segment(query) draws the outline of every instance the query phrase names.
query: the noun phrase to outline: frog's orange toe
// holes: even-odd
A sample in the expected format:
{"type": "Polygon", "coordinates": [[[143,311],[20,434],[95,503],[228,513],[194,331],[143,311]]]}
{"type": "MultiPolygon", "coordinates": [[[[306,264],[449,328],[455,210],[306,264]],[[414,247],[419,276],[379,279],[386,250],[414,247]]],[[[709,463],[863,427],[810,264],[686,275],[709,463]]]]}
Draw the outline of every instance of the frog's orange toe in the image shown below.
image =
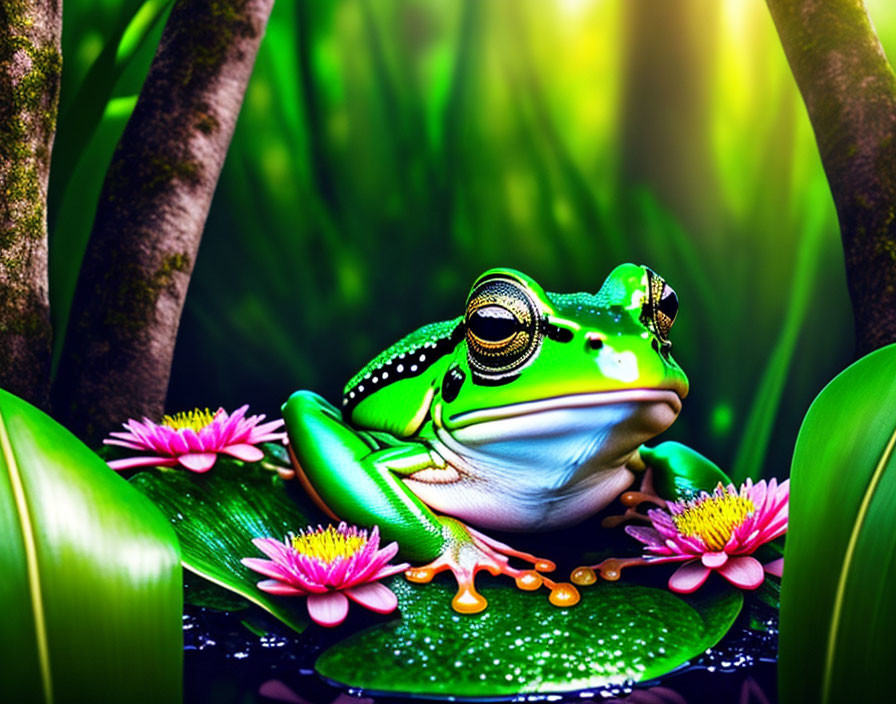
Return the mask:
{"type": "Polygon", "coordinates": [[[570,607],[576,605],[580,600],[580,595],[578,591],[572,584],[566,583],[557,583],[552,587],[549,599],[550,603],[558,607],[570,607]]]}
{"type": "Polygon", "coordinates": [[[597,575],[591,567],[581,566],[573,570],[570,576],[571,583],[581,586],[587,586],[593,584],[597,581],[597,575]]]}
{"type": "Polygon", "coordinates": [[[456,612],[467,614],[473,614],[478,613],[486,609],[488,605],[487,600],[478,593],[472,583],[461,584],[455,596],[452,601],[452,606],[456,612]]]}
{"type": "Polygon", "coordinates": [[[405,571],[405,576],[407,580],[416,583],[427,583],[431,581],[436,574],[435,570],[427,567],[420,567],[418,568],[411,568],[405,571]]]}
{"type": "Polygon", "coordinates": [[[515,579],[515,582],[518,588],[525,591],[531,591],[536,590],[542,586],[543,582],[543,578],[533,570],[522,571],[515,579]]]}

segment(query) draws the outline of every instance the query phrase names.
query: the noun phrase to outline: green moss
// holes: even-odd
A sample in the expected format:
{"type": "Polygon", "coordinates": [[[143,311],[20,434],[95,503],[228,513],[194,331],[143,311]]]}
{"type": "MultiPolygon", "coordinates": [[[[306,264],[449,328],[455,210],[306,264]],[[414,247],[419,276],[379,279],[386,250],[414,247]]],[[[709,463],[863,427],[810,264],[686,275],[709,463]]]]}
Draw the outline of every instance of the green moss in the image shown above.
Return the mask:
{"type": "Polygon", "coordinates": [[[151,178],[144,182],[144,189],[150,193],[156,193],[163,190],[176,182],[182,182],[192,184],[198,183],[200,172],[200,166],[196,161],[188,160],[168,160],[163,157],[157,156],[149,158],[148,167],[151,178]]]}
{"type": "Polygon", "coordinates": [[[138,158],[130,159],[115,158],[110,166],[107,177],[108,200],[113,203],[117,201],[126,203],[128,208],[135,209],[141,208],[161,194],[171,189],[179,183],[198,184],[201,173],[201,165],[193,159],[172,157],[170,155],[155,153],[141,153],[138,158]]]}
{"type": "MultiPolygon", "coordinates": [[[[38,337],[46,333],[46,318],[39,307],[35,305],[28,305],[25,310],[8,319],[0,320],[0,336],[19,335],[29,338],[38,337]]],[[[10,286],[0,286],[0,296],[5,300],[9,300],[14,296],[21,299],[21,292],[10,286]]]]}
{"type": "Polygon", "coordinates": [[[0,261],[9,268],[16,269],[21,265],[20,256],[5,251],[15,242],[27,238],[42,238],[45,205],[41,185],[49,155],[47,144],[54,130],[62,62],[60,52],[54,46],[37,46],[26,34],[32,24],[25,2],[14,0],[4,2],[0,14],[0,24],[6,31],[0,38],[0,150],[6,163],[0,174],[0,187],[7,210],[5,219],[12,225],[0,235],[0,261]],[[14,71],[14,65],[26,56],[30,66],[18,76],[20,69],[14,71]]]}
{"type": "Polygon", "coordinates": [[[132,333],[143,328],[152,320],[159,295],[173,283],[175,272],[187,272],[191,264],[191,257],[185,253],[175,253],[165,257],[157,269],[148,276],[135,261],[116,266],[116,278],[119,283],[117,290],[113,294],[113,301],[107,310],[104,324],[110,328],[132,333]]]}
{"type": "Polygon", "coordinates": [[[199,112],[197,115],[196,126],[201,132],[207,135],[211,135],[219,129],[220,125],[217,119],[212,115],[206,112],[199,112]]]}
{"type": "Polygon", "coordinates": [[[15,384],[18,393],[37,387],[28,380],[40,379],[42,363],[49,364],[51,337],[48,310],[33,294],[20,285],[4,283],[0,285],[0,301],[11,302],[13,307],[4,311],[4,317],[0,319],[0,339],[7,344],[0,344],[0,379],[7,388],[15,384]],[[27,341],[25,350],[20,344],[8,344],[16,338],[27,341]]]}
{"type": "Polygon", "coordinates": [[[203,83],[218,71],[239,38],[252,38],[257,36],[257,30],[247,18],[247,0],[188,0],[175,9],[187,16],[178,25],[181,29],[175,43],[179,50],[180,55],[174,63],[177,68],[176,81],[185,86],[191,83],[203,83]]]}

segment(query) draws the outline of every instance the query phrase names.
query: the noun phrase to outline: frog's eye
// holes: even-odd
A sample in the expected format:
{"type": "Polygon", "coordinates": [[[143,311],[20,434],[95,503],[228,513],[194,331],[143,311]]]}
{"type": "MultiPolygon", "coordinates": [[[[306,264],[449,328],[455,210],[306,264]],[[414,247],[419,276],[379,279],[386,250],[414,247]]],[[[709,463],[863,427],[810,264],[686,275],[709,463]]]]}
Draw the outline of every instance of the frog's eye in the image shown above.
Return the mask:
{"type": "Polygon", "coordinates": [[[509,376],[533,358],[540,346],[541,340],[537,309],[528,291],[518,282],[508,277],[496,276],[480,282],[470,295],[465,316],[465,325],[469,365],[477,376],[492,380],[509,376]]]}
{"type": "Polygon", "coordinates": [[[656,306],[656,321],[658,330],[662,337],[666,338],[678,312],[678,299],[676,294],[671,287],[665,284],[659,300],[656,306]]]}
{"type": "Polygon", "coordinates": [[[472,311],[468,320],[468,329],[471,335],[485,347],[499,346],[508,342],[520,329],[520,323],[511,311],[499,305],[487,305],[472,311]]]}
{"type": "Polygon", "coordinates": [[[677,296],[672,288],[660,277],[649,269],[647,269],[648,279],[648,295],[644,302],[641,318],[643,323],[650,329],[664,342],[668,342],[668,336],[677,314],[679,305],[677,296]]]}

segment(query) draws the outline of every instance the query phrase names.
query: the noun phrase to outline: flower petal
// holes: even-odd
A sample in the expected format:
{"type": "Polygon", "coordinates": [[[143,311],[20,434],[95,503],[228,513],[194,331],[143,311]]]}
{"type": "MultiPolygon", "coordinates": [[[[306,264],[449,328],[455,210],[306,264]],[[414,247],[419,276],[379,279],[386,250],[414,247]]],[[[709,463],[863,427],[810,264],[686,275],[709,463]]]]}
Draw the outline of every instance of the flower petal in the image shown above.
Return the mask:
{"type": "Polygon", "coordinates": [[[248,404],[236,409],[229,417],[222,409],[220,412],[220,429],[222,442],[229,442],[234,438],[237,427],[248,408],[248,404]]]}
{"type": "Polygon", "coordinates": [[[351,574],[347,580],[347,586],[352,586],[364,582],[372,581],[377,573],[386,566],[388,562],[394,558],[398,551],[398,544],[394,542],[388,545],[371,556],[361,556],[365,560],[366,564],[359,564],[353,574],[351,574]]]}
{"type": "Polygon", "coordinates": [[[704,584],[711,570],[703,565],[700,561],[695,560],[687,563],[678,568],[674,574],[670,577],[668,584],[669,588],[674,592],[687,594],[695,591],[704,584]]]}
{"type": "Polygon", "coordinates": [[[284,568],[275,562],[258,558],[241,558],[241,563],[250,569],[273,579],[283,582],[290,582],[290,575],[284,568]]]}
{"type": "Polygon", "coordinates": [[[256,462],[260,460],[264,457],[263,451],[258,448],[248,444],[237,444],[224,447],[219,451],[246,462],[256,462]]]}
{"type": "Polygon", "coordinates": [[[102,444],[124,447],[128,449],[139,450],[151,449],[152,448],[147,448],[142,444],[137,443],[123,440],[113,439],[104,439],[102,444]]]}
{"type": "Polygon", "coordinates": [[[718,569],[728,561],[728,555],[724,552],[707,552],[702,555],[701,560],[703,565],[711,569],[718,569]]]}
{"type": "Polygon", "coordinates": [[[182,435],[174,430],[167,438],[167,445],[171,452],[175,454],[184,454],[189,452],[190,448],[182,435]]]}
{"type": "Polygon", "coordinates": [[[717,570],[723,576],[731,583],[743,589],[754,589],[761,585],[764,580],[764,574],[762,566],[755,558],[749,556],[733,557],[717,570]]]}
{"type": "Polygon", "coordinates": [[[394,611],[397,606],[397,598],[395,594],[385,586],[377,582],[372,582],[365,584],[356,586],[345,590],[345,594],[354,601],[375,612],[384,614],[394,611]]]}
{"type": "Polygon", "coordinates": [[[195,452],[177,456],[177,461],[186,468],[194,472],[200,473],[208,471],[214,465],[217,458],[217,454],[212,452],[195,452]]]}
{"type": "MultiPolygon", "coordinates": [[[[285,424],[283,419],[279,419],[255,426],[251,431],[250,436],[250,441],[254,443],[260,441],[262,437],[271,434],[285,424]]],[[[282,435],[282,433],[277,433],[277,435],[282,435]]]]}
{"type": "Polygon", "coordinates": [[[109,467],[115,470],[121,470],[134,467],[151,466],[175,466],[177,462],[176,458],[166,457],[132,457],[111,461],[107,463],[109,467]]]}
{"type": "Polygon", "coordinates": [[[781,577],[783,573],[784,563],[784,558],[782,557],[766,564],[764,567],[764,571],[769,574],[776,576],[781,577]]]}
{"type": "Polygon", "coordinates": [[[273,538],[254,538],[252,541],[253,545],[275,562],[282,563],[286,560],[291,548],[281,541],[273,538]]]}
{"type": "Polygon", "coordinates": [[[624,531],[640,542],[650,546],[663,546],[665,542],[665,537],[655,529],[649,527],[628,525],[624,531]]]}
{"type": "Polygon", "coordinates": [[[194,429],[188,427],[181,430],[181,435],[186,442],[190,450],[197,453],[203,452],[204,449],[197,433],[194,429]]]}
{"type": "Polygon", "coordinates": [[[273,594],[283,596],[304,596],[306,592],[274,579],[259,581],[256,586],[261,590],[273,594]]]}
{"type": "Polygon", "coordinates": [[[313,621],[322,626],[331,627],[341,624],[344,620],[348,611],[348,598],[341,592],[335,591],[322,594],[313,594],[308,596],[307,601],[308,612],[313,621]]]}
{"type": "Polygon", "coordinates": [[[140,442],[140,438],[130,432],[122,432],[118,431],[109,433],[110,437],[111,437],[132,442],[140,442]]]}

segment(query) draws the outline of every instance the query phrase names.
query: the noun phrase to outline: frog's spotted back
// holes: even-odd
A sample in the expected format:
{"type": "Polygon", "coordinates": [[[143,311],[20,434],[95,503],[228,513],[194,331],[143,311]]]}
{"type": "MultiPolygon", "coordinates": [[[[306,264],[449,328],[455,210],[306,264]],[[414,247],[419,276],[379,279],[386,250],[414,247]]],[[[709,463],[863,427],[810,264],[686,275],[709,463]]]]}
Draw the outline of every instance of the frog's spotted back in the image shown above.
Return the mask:
{"type": "Polygon", "coordinates": [[[382,352],[351,378],[344,388],[342,404],[345,414],[350,413],[355,406],[374,391],[396,381],[420,375],[434,362],[445,354],[453,350],[463,336],[462,316],[451,320],[427,324],[406,336],[382,352]]]}

